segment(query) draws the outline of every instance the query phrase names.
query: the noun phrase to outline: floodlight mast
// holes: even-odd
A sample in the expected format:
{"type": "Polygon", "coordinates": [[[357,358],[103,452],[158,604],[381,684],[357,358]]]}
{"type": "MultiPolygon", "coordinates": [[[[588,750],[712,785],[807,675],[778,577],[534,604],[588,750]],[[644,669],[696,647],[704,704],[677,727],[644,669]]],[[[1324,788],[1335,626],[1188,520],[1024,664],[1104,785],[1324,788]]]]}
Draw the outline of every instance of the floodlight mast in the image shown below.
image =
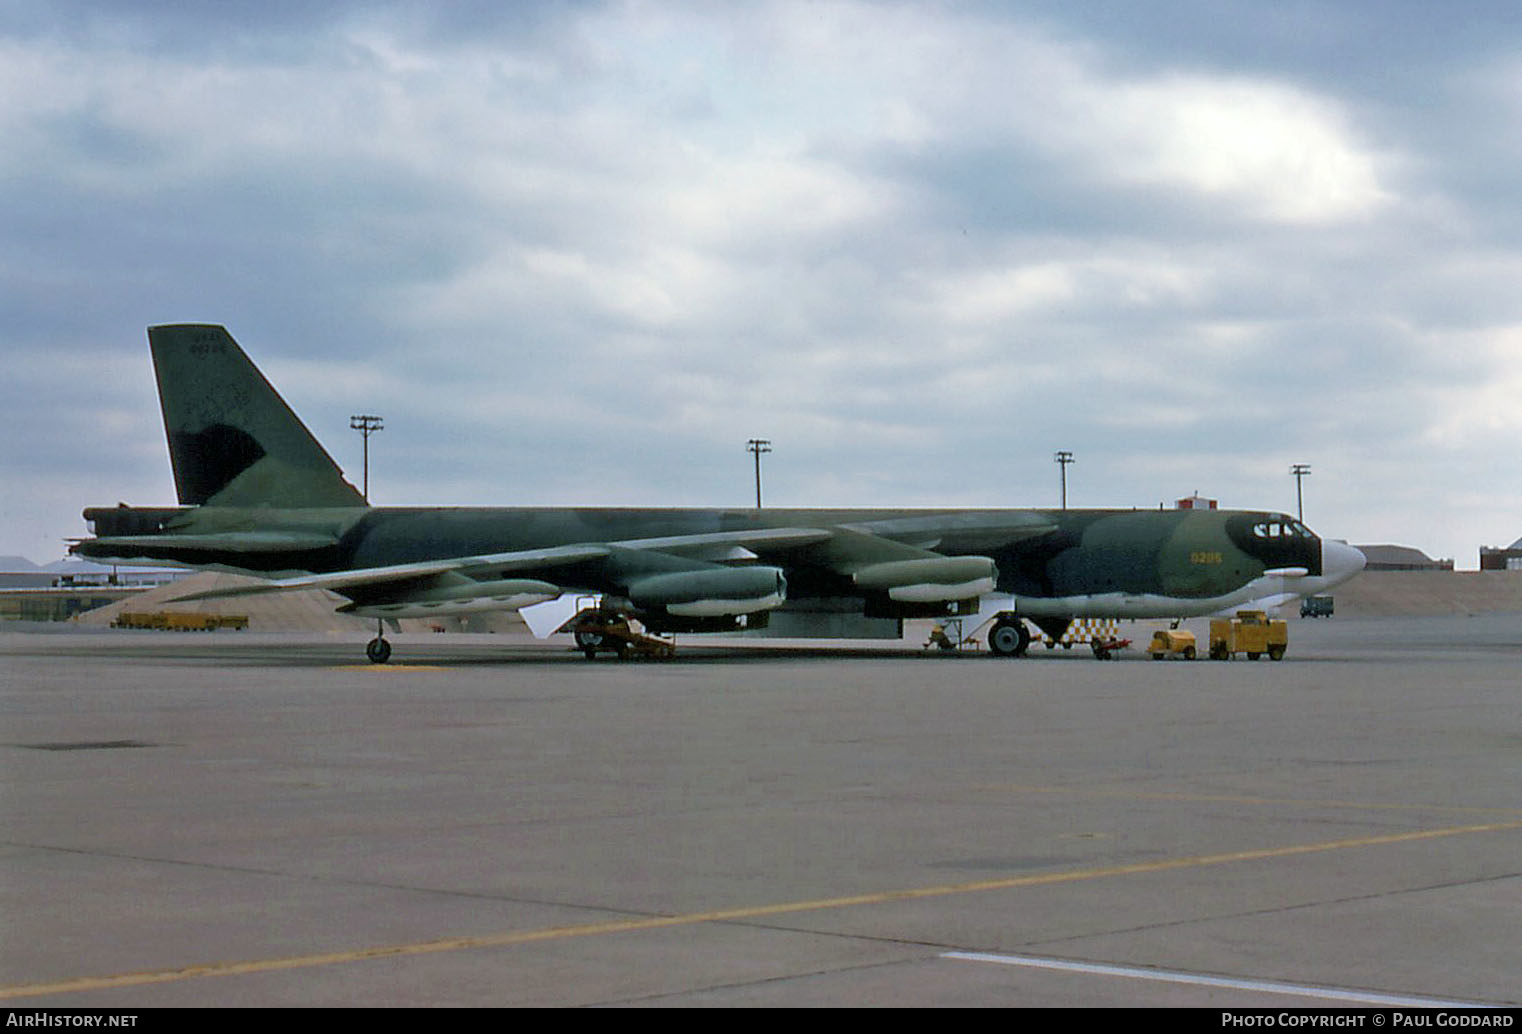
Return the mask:
{"type": "Polygon", "coordinates": [[[1290,472],[1296,479],[1297,489],[1297,519],[1304,524],[1303,504],[1302,479],[1311,473],[1311,465],[1304,463],[1297,463],[1292,465],[1290,472]]]}
{"type": "Polygon", "coordinates": [[[350,422],[351,429],[361,431],[363,438],[363,483],[362,496],[368,504],[368,441],[371,434],[384,429],[381,416],[367,414],[351,415],[350,422]]]}
{"type": "Polygon", "coordinates": [[[1066,450],[1056,451],[1053,461],[1060,465],[1061,475],[1061,508],[1066,511],[1067,505],[1066,480],[1066,466],[1076,461],[1073,452],[1066,450]]]}
{"type": "Polygon", "coordinates": [[[746,448],[754,457],[756,499],[756,508],[760,509],[762,505],[761,480],[761,454],[772,452],[770,440],[762,439],[749,439],[746,448]]]}

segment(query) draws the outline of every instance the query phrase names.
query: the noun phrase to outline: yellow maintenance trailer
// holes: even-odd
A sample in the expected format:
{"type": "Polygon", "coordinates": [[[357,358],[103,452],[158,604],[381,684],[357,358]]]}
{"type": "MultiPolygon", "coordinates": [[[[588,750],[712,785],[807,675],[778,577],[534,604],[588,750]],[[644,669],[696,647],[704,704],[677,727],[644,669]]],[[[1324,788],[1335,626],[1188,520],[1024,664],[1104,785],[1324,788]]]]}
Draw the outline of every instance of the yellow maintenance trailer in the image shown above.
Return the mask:
{"type": "Polygon", "coordinates": [[[1286,652],[1288,638],[1287,623],[1283,620],[1269,619],[1264,611],[1242,610],[1230,619],[1211,619],[1209,658],[1216,660],[1228,660],[1236,653],[1246,653],[1249,660],[1256,660],[1265,653],[1274,661],[1281,660],[1286,652]]]}
{"type": "Polygon", "coordinates": [[[242,630],[248,628],[249,620],[246,615],[224,615],[162,611],[152,612],[122,612],[110,626],[114,628],[149,629],[168,631],[211,631],[224,628],[242,630]]]}
{"type": "Polygon", "coordinates": [[[1169,654],[1181,655],[1185,660],[1194,660],[1196,656],[1196,638],[1191,631],[1179,629],[1169,629],[1155,631],[1147,650],[1154,660],[1161,660],[1169,654]]]}

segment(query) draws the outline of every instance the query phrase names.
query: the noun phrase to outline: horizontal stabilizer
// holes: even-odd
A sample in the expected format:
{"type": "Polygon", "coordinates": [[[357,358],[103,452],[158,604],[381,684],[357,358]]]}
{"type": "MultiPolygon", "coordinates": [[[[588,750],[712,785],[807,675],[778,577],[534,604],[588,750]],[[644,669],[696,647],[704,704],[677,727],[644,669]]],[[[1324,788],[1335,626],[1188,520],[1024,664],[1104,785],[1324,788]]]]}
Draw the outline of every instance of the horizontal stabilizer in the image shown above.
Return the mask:
{"type": "Polygon", "coordinates": [[[265,553],[296,552],[323,549],[333,547],[337,540],[335,536],[319,533],[274,530],[261,532],[232,532],[201,534],[170,534],[104,537],[87,540],[91,545],[88,556],[109,555],[113,548],[128,551],[126,555],[141,555],[141,549],[151,549],[161,554],[219,551],[238,553],[265,553]]]}

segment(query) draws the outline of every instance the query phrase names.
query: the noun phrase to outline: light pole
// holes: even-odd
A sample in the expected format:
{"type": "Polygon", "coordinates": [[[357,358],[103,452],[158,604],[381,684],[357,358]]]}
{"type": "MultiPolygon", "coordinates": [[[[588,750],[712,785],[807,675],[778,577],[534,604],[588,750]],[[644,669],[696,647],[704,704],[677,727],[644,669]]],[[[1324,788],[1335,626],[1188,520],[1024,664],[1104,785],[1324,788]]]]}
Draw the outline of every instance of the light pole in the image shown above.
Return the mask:
{"type": "Polygon", "coordinates": [[[350,428],[362,432],[364,445],[363,450],[363,488],[362,495],[368,504],[368,439],[372,433],[383,430],[382,417],[374,415],[352,415],[350,419],[350,428]]]}
{"type": "Polygon", "coordinates": [[[1064,511],[1067,505],[1066,498],[1066,466],[1075,462],[1074,455],[1071,451],[1063,450],[1055,453],[1053,461],[1060,465],[1061,475],[1061,507],[1064,511]]]}
{"type": "Polygon", "coordinates": [[[1310,464],[1298,463],[1292,465],[1290,473],[1295,477],[1297,485],[1297,518],[1303,525],[1303,506],[1302,479],[1311,473],[1310,464]]]}
{"type": "Polygon", "coordinates": [[[756,508],[760,510],[762,506],[761,485],[761,472],[760,459],[762,454],[771,452],[770,440],[760,439],[749,439],[746,448],[754,455],[756,496],[756,508]]]}

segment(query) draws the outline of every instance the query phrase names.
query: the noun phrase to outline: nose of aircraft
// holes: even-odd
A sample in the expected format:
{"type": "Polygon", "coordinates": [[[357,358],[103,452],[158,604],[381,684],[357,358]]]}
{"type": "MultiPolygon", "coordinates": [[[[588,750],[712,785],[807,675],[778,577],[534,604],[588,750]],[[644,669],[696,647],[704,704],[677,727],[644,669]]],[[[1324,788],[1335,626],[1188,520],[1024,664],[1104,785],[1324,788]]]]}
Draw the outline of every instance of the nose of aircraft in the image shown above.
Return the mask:
{"type": "Polygon", "coordinates": [[[1328,586],[1338,584],[1352,577],[1364,569],[1367,559],[1361,551],[1344,542],[1332,540],[1322,540],[1322,575],[1328,586]]]}

